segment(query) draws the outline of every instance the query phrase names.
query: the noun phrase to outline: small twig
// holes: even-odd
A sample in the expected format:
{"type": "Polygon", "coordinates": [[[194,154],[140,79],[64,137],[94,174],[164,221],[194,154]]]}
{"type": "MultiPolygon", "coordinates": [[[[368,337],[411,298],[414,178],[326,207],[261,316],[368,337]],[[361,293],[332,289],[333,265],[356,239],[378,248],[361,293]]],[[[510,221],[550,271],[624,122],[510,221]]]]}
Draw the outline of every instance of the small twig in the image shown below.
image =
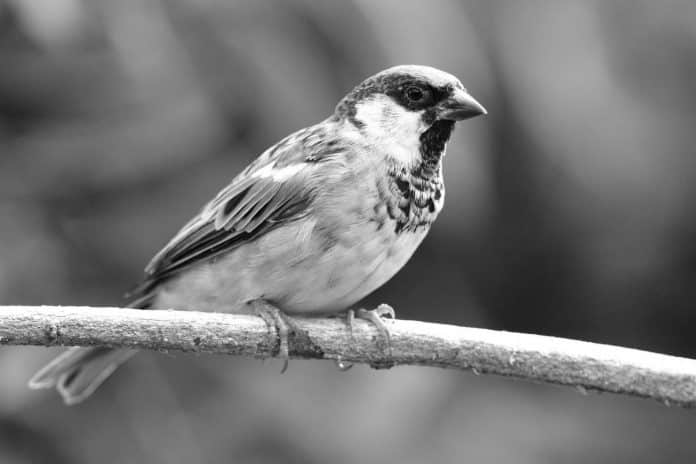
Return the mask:
{"type": "MultiPolygon", "coordinates": [[[[581,391],[587,390],[628,394],[656,399],[668,405],[696,407],[696,361],[689,359],[618,347],[552,337],[401,320],[386,323],[391,328],[392,356],[387,356],[376,329],[364,321],[355,321],[352,338],[343,319],[296,318],[299,333],[290,334],[290,354],[292,358],[331,359],[354,363],[365,363],[379,369],[398,365],[419,365],[462,369],[572,386],[581,391]]],[[[255,316],[179,311],[110,308],[35,306],[0,306],[0,345],[84,346],[126,347],[162,351],[176,350],[268,357],[278,353],[278,339],[261,318],[255,316]]]]}

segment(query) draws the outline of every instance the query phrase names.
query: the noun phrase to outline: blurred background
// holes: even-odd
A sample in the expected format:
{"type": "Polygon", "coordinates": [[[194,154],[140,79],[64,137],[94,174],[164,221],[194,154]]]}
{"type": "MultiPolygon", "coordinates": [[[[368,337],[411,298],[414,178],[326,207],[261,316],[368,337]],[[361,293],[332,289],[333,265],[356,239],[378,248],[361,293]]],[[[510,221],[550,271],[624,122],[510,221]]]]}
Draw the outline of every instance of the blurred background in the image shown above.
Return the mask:
{"type": "MultiPolygon", "coordinates": [[[[0,304],[121,305],[123,292],[137,282],[147,261],[200,206],[264,149],[288,133],[327,117],[340,97],[366,76],[397,63],[431,64],[457,75],[490,114],[459,125],[446,157],[447,204],[431,234],[404,270],[364,304],[391,303],[401,318],[564,336],[695,357],[696,240],[694,128],[696,124],[696,3],[683,1],[404,1],[100,0],[0,0],[0,304]]],[[[66,409],[54,392],[28,391],[24,385],[33,372],[60,350],[41,348],[0,349],[0,461],[4,463],[351,462],[601,463],[695,462],[694,413],[648,401],[436,369],[403,367],[381,372],[358,366],[343,374],[330,362],[294,361],[283,376],[278,362],[219,356],[143,353],[127,364],[87,403],[66,409]]]]}

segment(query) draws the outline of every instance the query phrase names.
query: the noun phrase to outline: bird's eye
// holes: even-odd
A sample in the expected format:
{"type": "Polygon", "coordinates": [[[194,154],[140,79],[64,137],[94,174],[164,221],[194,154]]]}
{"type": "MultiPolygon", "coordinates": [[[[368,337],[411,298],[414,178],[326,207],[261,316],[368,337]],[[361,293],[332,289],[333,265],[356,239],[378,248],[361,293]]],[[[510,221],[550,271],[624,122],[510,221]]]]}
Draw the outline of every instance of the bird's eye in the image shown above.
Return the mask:
{"type": "Polygon", "coordinates": [[[423,90],[418,87],[412,86],[407,88],[405,94],[408,99],[413,102],[418,102],[422,101],[425,96],[423,90]]]}

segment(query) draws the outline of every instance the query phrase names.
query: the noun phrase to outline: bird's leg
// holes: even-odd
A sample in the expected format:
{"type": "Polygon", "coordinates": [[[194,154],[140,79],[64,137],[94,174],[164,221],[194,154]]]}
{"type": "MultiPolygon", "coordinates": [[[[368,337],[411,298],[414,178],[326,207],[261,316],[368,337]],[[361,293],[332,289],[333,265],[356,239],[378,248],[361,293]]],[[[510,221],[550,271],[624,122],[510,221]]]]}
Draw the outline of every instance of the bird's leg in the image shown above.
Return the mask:
{"type": "Polygon", "coordinates": [[[283,313],[280,309],[264,300],[254,300],[251,303],[255,313],[264,320],[270,330],[272,328],[276,330],[279,340],[279,358],[283,360],[284,364],[281,373],[284,373],[287,369],[289,361],[289,349],[288,336],[291,330],[296,332],[296,325],[292,319],[283,313]]]}
{"type": "Polygon", "coordinates": [[[389,355],[391,356],[392,352],[390,331],[382,319],[383,317],[388,316],[392,319],[395,319],[395,311],[390,305],[384,304],[380,304],[378,307],[372,310],[368,310],[361,308],[356,310],[350,309],[347,313],[346,319],[352,338],[354,320],[356,317],[371,322],[377,329],[380,334],[385,339],[389,355]]]}

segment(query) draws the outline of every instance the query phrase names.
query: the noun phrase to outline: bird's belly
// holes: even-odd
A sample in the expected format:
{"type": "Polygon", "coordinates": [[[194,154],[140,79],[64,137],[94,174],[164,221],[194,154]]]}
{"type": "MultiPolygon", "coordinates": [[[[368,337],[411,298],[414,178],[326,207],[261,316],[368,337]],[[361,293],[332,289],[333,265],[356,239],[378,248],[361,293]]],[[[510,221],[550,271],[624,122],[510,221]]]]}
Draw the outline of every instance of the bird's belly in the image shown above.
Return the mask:
{"type": "Polygon", "coordinates": [[[351,295],[356,298],[346,305],[349,305],[354,303],[368,295],[383,285],[395,275],[408,261],[422,241],[427,233],[427,230],[421,229],[418,231],[410,232],[403,232],[398,234],[388,231],[391,235],[390,242],[385,248],[380,255],[375,258],[372,270],[366,274],[358,286],[353,289],[351,295]]]}
{"type": "Polygon", "coordinates": [[[428,232],[422,228],[415,232],[405,231],[397,234],[388,222],[379,227],[373,222],[358,222],[332,236],[330,240],[316,227],[316,223],[305,220],[270,231],[259,239],[232,251],[214,262],[203,264],[164,285],[157,297],[154,307],[240,313],[249,311],[248,302],[257,299],[265,299],[275,304],[282,310],[291,314],[330,314],[347,309],[389,280],[408,260],[428,232]]]}
{"type": "MultiPolygon", "coordinates": [[[[330,249],[303,264],[300,279],[306,281],[308,275],[311,287],[299,292],[288,292],[287,297],[278,303],[289,313],[309,314],[338,312],[348,308],[384,284],[399,271],[411,256],[425,236],[426,231],[395,234],[393,228],[376,231],[374,227],[366,226],[364,230],[354,235],[364,239],[344,242],[340,241],[330,249]]],[[[298,281],[297,286],[302,287],[302,283],[298,281]]]]}

